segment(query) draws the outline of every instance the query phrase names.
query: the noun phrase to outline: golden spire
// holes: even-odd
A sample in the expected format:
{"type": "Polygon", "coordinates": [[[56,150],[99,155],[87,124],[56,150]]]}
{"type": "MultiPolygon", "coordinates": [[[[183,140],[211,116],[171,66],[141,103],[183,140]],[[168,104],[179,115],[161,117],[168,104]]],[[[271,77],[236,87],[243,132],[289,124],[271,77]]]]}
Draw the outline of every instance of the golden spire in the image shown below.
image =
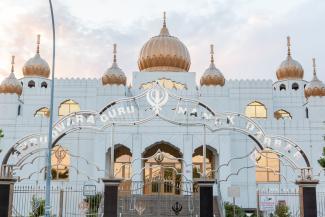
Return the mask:
{"type": "Polygon", "coordinates": [[[167,28],[166,21],[166,12],[163,12],[163,26],[160,32],[160,36],[170,36],[169,32],[167,28]]]}
{"type": "Polygon", "coordinates": [[[212,63],[214,63],[214,46],[212,43],[210,46],[211,62],[212,63]]]}
{"type": "Polygon", "coordinates": [[[12,56],[11,65],[11,71],[13,74],[14,70],[15,58],[15,57],[16,56],[12,56]]]}
{"type": "Polygon", "coordinates": [[[313,75],[316,76],[316,63],[315,58],[312,59],[313,63],[313,75]]]}
{"type": "Polygon", "coordinates": [[[287,36],[287,40],[288,52],[288,56],[291,56],[291,41],[290,36],[287,36]]]}
{"type": "Polygon", "coordinates": [[[115,42],[113,45],[113,62],[116,63],[117,61],[116,57],[117,51],[117,46],[115,42]]]}
{"type": "Polygon", "coordinates": [[[40,34],[38,34],[37,37],[37,48],[36,53],[39,54],[40,52],[40,34]]]}
{"type": "Polygon", "coordinates": [[[166,27],[166,12],[164,10],[163,15],[163,27],[166,27]]]}

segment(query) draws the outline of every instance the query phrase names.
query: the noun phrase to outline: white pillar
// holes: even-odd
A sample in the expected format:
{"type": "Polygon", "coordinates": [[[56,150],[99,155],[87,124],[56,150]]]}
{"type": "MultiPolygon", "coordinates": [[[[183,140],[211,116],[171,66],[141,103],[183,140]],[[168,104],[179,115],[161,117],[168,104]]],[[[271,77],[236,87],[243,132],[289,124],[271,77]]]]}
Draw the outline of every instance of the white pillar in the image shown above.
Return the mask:
{"type": "Polygon", "coordinates": [[[132,168],[132,174],[133,176],[132,181],[138,182],[142,182],[143,180],[143,178],[142,173],[143,175],[142,168],[142,140],[141,135],[137,134],[134,134],[132,138],[133,138],[132,151],[132,159],[133,163],[132,168]]]}
{"type": "Polygon", "coordinates": [[[192,191],[193,174],[192,171],[192,164],[193,144],[193,135],[184,135],[183,138],[183,170],[182,172],[184,176],[183,178],[183,182],[187,182],[189,184],[184,184],[183,187],[183,194],[191,193],[189,192],[192,191]]]}

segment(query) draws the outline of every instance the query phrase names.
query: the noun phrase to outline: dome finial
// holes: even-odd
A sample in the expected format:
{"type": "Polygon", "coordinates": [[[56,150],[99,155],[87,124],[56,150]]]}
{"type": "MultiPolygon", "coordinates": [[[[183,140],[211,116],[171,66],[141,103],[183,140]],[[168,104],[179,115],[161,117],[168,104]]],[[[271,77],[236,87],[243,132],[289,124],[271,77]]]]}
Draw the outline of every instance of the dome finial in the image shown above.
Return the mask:
{"type": "Polygon", "coordinates": [[[291,40],[290,36],[287,36],[287,42],[288,52],[288,56],[291,56],[291,40]]]}
{"type": "Polygon", "coordinates": [[[37,37],[37,48],[36,53],[39,54],[40,52],[40,34],[38,34],[37,37]]]}
{"type": "Polygon", "coordinates": [[[315,58],[312,59],[313,63],[313,75],[316,76],[316,62],[315,58]]]}
{"type": "Polygon", "coordinates": [[[116,55],[117,53],[117,46],[115,42],[113,45],[113,54],[114,58],[113,56],[113,62],[116,63],[117,61],[116,55]]]}
{"type": "Polygon", "coordinates": [[[214,46],[212,43],[210,46],[211,62],[212,63],[214,63],[214,46]]]}
{"type": "Polygon", "coordinates": [[[163,15],[163,27],[166,27],[166,12],[164,10],[163,15]]]}
{"type": "Polygon", "coordinates": [[[160,36],[170,36],[169,32],[167,28],[166,21],[166,12],[163,12],[163,27],[162,27],[160,32],[160,36]]]}
{"type": "Polygon", "coordinates": [[[11,71],[13,74],[14,70],[15,58],[14,54],[12,57],[11,64],[11,71]]]}

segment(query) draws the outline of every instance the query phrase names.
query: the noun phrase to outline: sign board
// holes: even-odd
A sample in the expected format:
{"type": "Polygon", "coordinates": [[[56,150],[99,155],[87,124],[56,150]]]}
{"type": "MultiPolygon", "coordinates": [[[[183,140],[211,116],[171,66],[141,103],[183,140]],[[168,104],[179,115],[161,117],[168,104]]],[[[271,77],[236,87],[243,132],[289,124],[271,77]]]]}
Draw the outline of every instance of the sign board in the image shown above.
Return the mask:
{"type": "Polygon", "coordinates": [[[259,204],[261,212],[262,211],[274,211],[275,209],[276,204],[275,197],[273,196],[265,195],[261,195],[260,198],[259,204]]]}
{"type": "Polygon", "coordinates": [[[240,196],[240,187],[238,186],[232,186],[228,187],[228,197],[235,198],[239,198],[240,196]]]}
{"type": "Polygon", "coordinates": [[[83,196],[92,196],[96,195],[96,185],[84,185],[83,188],[83,196]]]}

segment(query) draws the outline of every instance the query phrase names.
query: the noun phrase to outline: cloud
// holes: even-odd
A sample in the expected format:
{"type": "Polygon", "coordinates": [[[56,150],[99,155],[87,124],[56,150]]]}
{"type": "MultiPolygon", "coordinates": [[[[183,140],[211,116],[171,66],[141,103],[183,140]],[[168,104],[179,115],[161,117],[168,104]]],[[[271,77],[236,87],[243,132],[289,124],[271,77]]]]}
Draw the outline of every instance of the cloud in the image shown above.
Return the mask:
{"type": "MultiPolygon", "coordinates": [[[[306,78],[310,79],[309,71],[310,59],[315,55],[319,60],[325,59],[325,55],[322,50],[325,31],[316,27],[325,25],[324,13],[325,3],[320,0],[315,0],[312,4],[307,0],[288,1],[284,4],[281,0],[267,1],[230,0],[224,1],[203,0],[179,1],[173,5],[173,1],[168,0],[160,3],[144,0],[135,2],[128,0],[124,3],[113,1],[93,0],[91,9],[88,1],[55,1],[55,9],[57,33],[56,77],[90,77],[99,78],[110,65],[112,60],[112,43],[118,43],[118,64],[126,73],[130,80],[132,71],[137,70],[137,58],[142,45],[151,37],[158,34],[162,24],[161,11],[166,10],[168,18],[167,22],[170,33],[181,39],[187,46],[191,55],[192,66],[190,70],[198,73],[197,80],[209,63],[209,47],[211,43],[215,44],[215,57],[217,66],[224,74],[226,78],[268,78],[275,79],[275,71],[280,62],[285,58],[286,48],[285,36],[291,35],[293,39],[293,47],[294,57],[302,63],[306,71],[306,78]],[[151,11],[148,6],[152,5],[151,11]]],[[[36,4],[20,10],[24,5],[17,5],[8,0],[3,0],[0,6],[8,8],[6,22],[0,21],[0,68],[6,69],[8,75],[10,67],[10,58],[11,54],[16,54],[16,73],[18,78],[22,76],[21,69],[25,61],[34,55],[36,34],[42,33],[41,56],[51,63],[51,34],[49,12],[48,6],[43,1],[35,0],[36,4]],[[16,17],[9,11],[18,10],[16,17]]],[[[6,74],[1,71],[0,77],[6,74]]],[[[320,76],[324,81],[325,76],[320,76]]]]}

